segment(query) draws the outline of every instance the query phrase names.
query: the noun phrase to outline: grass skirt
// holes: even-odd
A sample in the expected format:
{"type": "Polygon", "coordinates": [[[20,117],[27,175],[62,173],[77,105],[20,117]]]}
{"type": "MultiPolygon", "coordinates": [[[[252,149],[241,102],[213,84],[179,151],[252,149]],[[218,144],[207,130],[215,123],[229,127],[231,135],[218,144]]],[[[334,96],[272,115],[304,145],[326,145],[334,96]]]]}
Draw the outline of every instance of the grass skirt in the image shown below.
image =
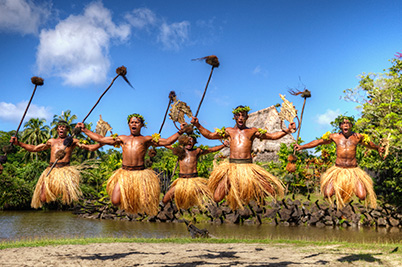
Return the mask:
{"type": "Polygon", "coordinates": [[[227,194],[225,198],[231,209],[234,210],[248,204],[252,200],[256,200],[260,205],[267,196],[278,197],[283,197],[284,193],[284,188],[282,182],[277,178],[268,172],[262,167],[258,165],[250,163],[241,164],[224,162],[213,170],[208,181],[208,186],[212,192],[215,192],[220,182],[227,178],[228,182],[225,187],[227,194]],[[272,195],[263,185],[270,185],[274,191],[272,195]]]}
{"type": "Polygon", "coordinates": [[[107,182],[107,191],[110,197],[111,197],[116,184],[119,183],[121,192],[120,203],[120,208],[125,210],[126,212],[134,214],[139,213],[145,213],[151,216],[156,215],[158,212],[160,192],[160,182],[158,177],[155,172],[149,169],[132,171],[120,169],[117,169],[107,182]]]}
{"type": "Polygon", "coordinates": [[[356,184],[359,180],[367,192],[366,199],[366,207],[369,203],[372,208],[376,208],[376,195],[373,189],[373,182],[370,176],[364,171],[360,167],[352,168],[343,168],[334,166],[329,169],[322,175],[320,183],[321,185],[321,192],[324,193],[324,191],[331,182],[333,186],[335,194],[335,197],[338,208],[343,208],[355,194],[356,184]]]}
{"type": "Polygon", "coordinates": [[[42,203],[40,199],[42,185],[44,185],[44,191],[46,195],[46,202],[48,203],[54,201],[60,196],[62,203],[68,205],[72,203],[73,201],[77,201],[82,194],[79,186],[80,178],[80,174],[76,167],[70,166],[66,166],[59,168],[54,168],[46,178],[46,176],[50,169],[50,167],[46,168],[44,172],[41,175],[36,185],[31,204],[31,207],[36,208],[36,209],[42,207],[42,203]]]}
{"type": "Polygon", "coordinates": [[[212,200],[212,194],[207,185],[207,179],[199,177],[194,178],[179,178],[174,181],[170,188],[175,187],[174,196],[175,203],[178,209],[187,209],[193,206],[196,206],[204,210],[206,203],[212,200]]]}

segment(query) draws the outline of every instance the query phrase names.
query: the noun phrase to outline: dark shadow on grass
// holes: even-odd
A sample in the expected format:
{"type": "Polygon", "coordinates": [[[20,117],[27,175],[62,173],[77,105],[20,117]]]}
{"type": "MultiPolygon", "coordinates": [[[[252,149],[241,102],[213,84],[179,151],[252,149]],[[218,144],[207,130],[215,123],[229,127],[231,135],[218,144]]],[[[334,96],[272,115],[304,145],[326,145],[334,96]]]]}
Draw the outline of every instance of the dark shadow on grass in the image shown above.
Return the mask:
{"type": "MultiPolygon", "coordinates": [[[[339,259],[336,261],[342,262],[346,262],[351,263],[357,261],[376,262],[382,264],[382,262],[381,260],[376,258],[371,254],[351,254],[353,255],[346,256],[339,259]]],[[[380,255],[382,254],[378,254],[376,255],[380,255]]]]}

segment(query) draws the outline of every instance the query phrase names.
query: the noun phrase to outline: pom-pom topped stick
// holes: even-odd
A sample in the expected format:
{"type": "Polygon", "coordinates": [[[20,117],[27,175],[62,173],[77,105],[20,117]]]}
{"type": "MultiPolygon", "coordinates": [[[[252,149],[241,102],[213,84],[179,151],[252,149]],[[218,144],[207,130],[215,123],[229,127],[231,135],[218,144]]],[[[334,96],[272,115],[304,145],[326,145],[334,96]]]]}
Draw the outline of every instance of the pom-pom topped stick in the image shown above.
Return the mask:
{"type": "Polygon", "coordinates": [[[33,92],[29,101],[26,108],[21,120],[14,136],[17,136],[18,132],[23,121],[30,106],[32,100],[36,91],[37,87],[38,86],[42,86],[44,84],[44,80],[42,78],[34,76],[34,77],[31,78],[31,82],[35,85],[33,92]]]}
{"type": "MultiPolygon", "coordinates": [[[[115,76],[110,84],[99,98],[95,104],[86,116],[82,121],[83,124],[85,121],[95,108],[98,104],[102,98],[111,87],[116,79],[120,76],[127,82],[130,87],[132,87],[131,83],[130,83],[126,77],[127,71],[127,70],[125,66],[122,66],[116,69],[116,73],[117,75],[115,76]]],[[[80,129],[78,128],[74,128],[72,137],[71,138],[71,139],[80,133],[80,129]]],[[[60,158],[57,158],[52,166],[46,176],[48,176],[54,167],[57,163],[59,159],[60,158]]],[[[71,142],[64,144],[64,148],[62,149],[63,151],[69,146],[73,143],[71,142]]]]}
{"type": "MultiPolygon", "coordinates": [[[[25,110],[20,122],[14,135],[14,137],[17,136],[18,133],[24,119],[29,108],[36,91],[37,87],[38,86],[42,86],[44,83],[44,79],[36,76],[35,76],[31,78],[31,81],[35,86],[30,99],[25,110]]],[[[12,151],[12,149],[13,145],[11,143],[11,145],[5,148],[3,148],[3,150],[5,153],[4,157],[6,161],[7,159],[7,153],[12,151]]]]}
{"type": "MultiPolygon", "coordinates": [[[[304,91],[294,90],[290,89],[288,92],[292,95],[301,95],[302,98],[304,98],[304,101],[300,117],[298,131],[296,141],[297,143],[300,135],[301,126],[304,110],[306,102],[306,99],[311,97],[311,93],[309,90],[305,89],[304,91]]],[[[296,164],[297,158],[295,155],[296,151],[294,148],[293,153],[293,155],[290,155],[288,158],[288,163],[286,168],[288,171],[289,172],[295,172],[296,168],[296,164]]]]}
{"type": "Polygon", "coordinates": [[[99,98],[98,100],[92,108],[87,115],[83,120],[82,123],[84,123],[84,122],[87,118],[92,112],[95,108],[102,98],[111,87],[116,79],[120,76],[122,76],[125,81],[132,87],[132,86],[126,77],[127,71],[126,67],[124,66],[122,66],[116,69],[116,71],[117,75],[115,76],[110,84],[107,88],[99,98]]]}
{"type": "MultiPolygon", "coordinates": [[[[299,138],[300,133],[302,120],[305,106],[306,102],[306,99],[311,97],[311,93],[310,91],[306,89],[303,91],[295,90],[297,91],[295,91],[291,89],[289,92],[292,95],[301,95],[302,98],[304,98],[304,101],[300,117],[300,119],[297,136],[296,141],[297,143],[299,138]]],[[[295,149],[293,153],[294,155],[295,153],[295,149]]]]}
{"type": "Polygon", "coordinates": [[[161,132],[163,127],[166,120],[167,115],[169,110],[170,105],[175,101],[176,95],[175,91],[170,91],[168,98],[169,96],[169,102],[165,113],[164,118],[159,131],[159,135],[161,132]]]}
{"type": "Polygon", "coordinates": [[[217,57],[218,56],[212,55],[204,57],[195,59],[192,60],[205,60],[206,63],[212,66],[209,77],[200,102],[197,110],[195,114],[195,117],[197,117],[202,103],[204,99],[209,83],[211,79],[214,68],[215,68],[219,67],[220,63],[217,57]]]}

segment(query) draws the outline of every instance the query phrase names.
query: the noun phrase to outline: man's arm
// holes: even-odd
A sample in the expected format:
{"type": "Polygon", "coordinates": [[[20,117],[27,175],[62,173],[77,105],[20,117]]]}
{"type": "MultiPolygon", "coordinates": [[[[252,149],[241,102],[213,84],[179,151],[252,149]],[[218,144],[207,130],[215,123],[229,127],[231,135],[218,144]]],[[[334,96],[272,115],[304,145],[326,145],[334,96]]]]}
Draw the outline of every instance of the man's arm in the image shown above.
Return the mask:
{"type": "Polygon", "coordinates": [[[200,124],[198,118],[194,117],[192,117],[191,123],[196,127],[205,138],[210,139],[220,139],[222,138],[219,133],[215,132],[212,132],[208,130],[201,125],[200,124]]]}
{"type": "Polygon", "coordinates": [[[364,146],[370,149],[372,149],[378,151],[380,155],[385,151],[385,148],[383,147],[381,147],[372,142],[367,135],[359,134],[358,134],[360,139],[360,143],[364,146]]]}
{"type": "Polygon", "coordinates": [[[81,128],[81,131],[84,133],[93,140],[104,145],[104,144],[113,145],[113,146],[121,143],[121,141],[119,137],[116,138],[112,137],[104,137],[87,129],[83,123],[77,123],[76,127],[81,128]]]}
{"type": "Polygon", "coordinates": [[[216,146],[208,148],[209,149],[202,150],[200,154],[203,155],[210,153],[216,152],[224,148],[224,147],[228,147],[229,146],[229,142],[226,140],[225,139],[225,143],[221,145],[216,146]]]}
{"type": "Polygon", "coordinates": [[[181,124],[181,127],[179,131],[168,138],[167,139],[163,138],[159,138],[156,140],[154,140],[154,137],[151,141],[153,146],[169,146],[176,142],[179,137],[184,133],[184,128],[185,128],[187,124],[186,123],[182,123],[184,124],[181,124]]]}
{"type": "Polygon", "coordinates": [[[327,140],[321,139],[317,139],[319,140],[314,140],[306,144],[302,145],[295,144],[294,146],[297,152],[298,151],[304,149],[314,148],[314,147],[325,144],[329,144],[334,141],[331,139],[327,140]]]}
{"type": "Polygon", "coordinates": [[[51,146],[50,141],[48,141],[44,144],[34,145],[26,144],[18,141],[17,137],[13,137],[15,136],[11,137],[10,142],[11,143],[15,145],[19,146],[26,150],[30,152],[38,152],[46,150],[50,148],[51,146]]]}
{"type": "Polygon", "coordinates": [[[292,133],[296,129],[295,124],[293,121],[291,124],[290,122],[288,129],[271,133],[261,133],[260,131],[256,132],[256,137],[260,139],[267,140],[276,140],[281,138],[288,134],[292,133]]]}
{"type": "Polygon", "coordinates": [[[96,143],[98,144],[84,144],[80,143],[78,139],[75,139],[76,146],[82,149],[88,150],[91,151],[95,151],[102,147],[105,144],[96,143]]]}

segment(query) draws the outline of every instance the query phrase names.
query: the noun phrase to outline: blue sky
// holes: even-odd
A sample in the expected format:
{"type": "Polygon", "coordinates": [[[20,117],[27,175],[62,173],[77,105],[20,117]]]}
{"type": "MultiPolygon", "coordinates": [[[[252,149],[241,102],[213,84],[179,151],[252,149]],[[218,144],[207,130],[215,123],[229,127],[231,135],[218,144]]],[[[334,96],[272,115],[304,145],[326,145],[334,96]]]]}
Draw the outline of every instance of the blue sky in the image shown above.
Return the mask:
{"type": "MultiPolygon", "coordinates": [[[[339,114],[359,115],[354,104],[340,99],[345,89],[357,87],[360,73],[377,73],[390,66],[389,59],[402,50],[402,3],[398,1],[178,1],[88,1],[84,0],[64,1],[0,0],[0,70],[2,77],[0,85],[0,130],[7,131],[16,129],[34,87],[30,80],[32,76],[39,76],[45,79],[45,85],[38,88],[25,121],[32,117],[45,118],[50,125],[54,114],[69,110],[78,116],[77,122],[83,119],[114,77],[116,68],[125,65],[128,71],[127,77],[136,89],[129,88],[120,77],[87,120],[95,125],[100,115],[111,124],[114,133],[129,134],[126,119],[128,114],[141,113],[149,124],[142,134],[149,135],[159,131],[167,105],[169,91],[174,90],[180,100],[187,102],[195,113],[210,71],[210,66],[202,61],[190,61],[204,56],[217,55],[222,65],[215,70],[198,117],[207,129],[233,125],[231,110],[238,105],[247,105],[256,111],[282,102],[278,94],[283,94],[301,110],[303,98],[292,96],[287,92],[289,88],[303,89],[302,83],[312,92],[312,97],[307,101],[301,133],[302,140],[310,141],[331,129],[329,123],[339,114]]],[[[166,138],[177,130],[168,119],[161,136],[166,138]]],[[[202,139],[198,143],[213,145],[219,142],[202,139]]]]}

